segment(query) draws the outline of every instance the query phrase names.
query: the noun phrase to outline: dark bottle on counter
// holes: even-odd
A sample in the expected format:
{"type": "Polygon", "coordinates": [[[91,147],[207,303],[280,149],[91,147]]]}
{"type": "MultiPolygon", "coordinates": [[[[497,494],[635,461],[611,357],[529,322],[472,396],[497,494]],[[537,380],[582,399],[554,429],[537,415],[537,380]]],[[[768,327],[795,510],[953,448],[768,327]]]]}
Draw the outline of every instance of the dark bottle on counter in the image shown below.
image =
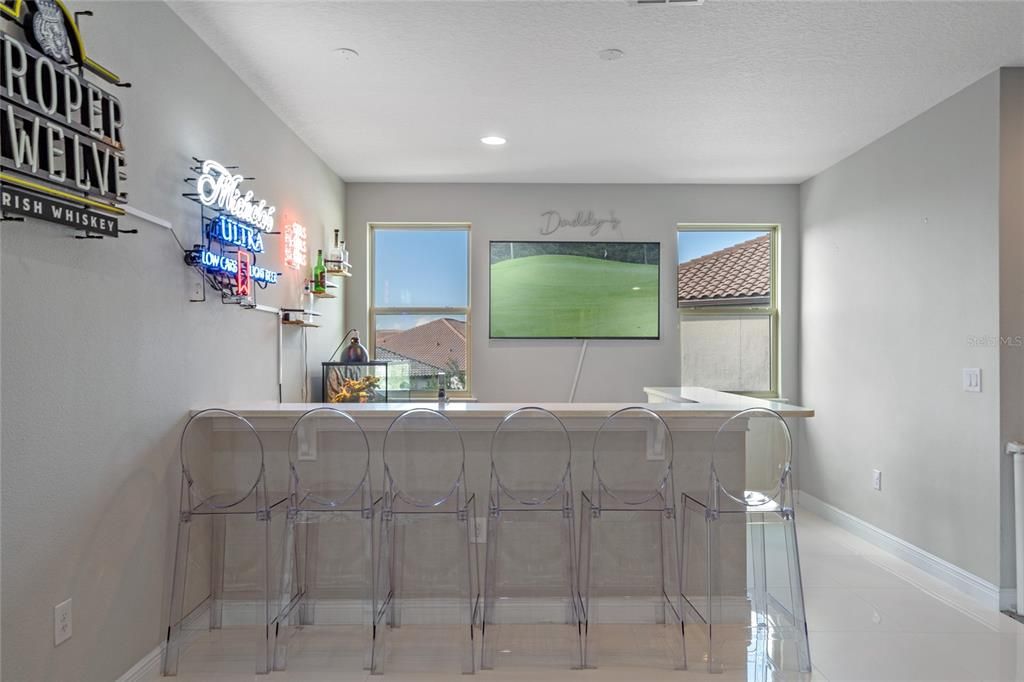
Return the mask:
{"type": "Polygon", "coordinates": [[[446,389],[446,376],[444,372],[440,371],[437,374],[438,393],[437,398],[440,407],[446,404],[450,401],[449,400],[446,389]]]}
{"type": "Polygon", "coordinates": [[[319,249],[317,256],[317,262],[313,270],[313,291],[317,294],[322,294],[326,292],[326,272],[323,254],[323,250],[319,249]]]}

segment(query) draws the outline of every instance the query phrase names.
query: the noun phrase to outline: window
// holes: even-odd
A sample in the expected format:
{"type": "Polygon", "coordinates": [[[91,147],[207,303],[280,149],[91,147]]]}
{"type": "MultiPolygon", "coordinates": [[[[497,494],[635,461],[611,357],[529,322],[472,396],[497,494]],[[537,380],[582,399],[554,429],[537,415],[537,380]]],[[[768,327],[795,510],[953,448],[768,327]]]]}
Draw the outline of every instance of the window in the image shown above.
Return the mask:
{"type": "Polygon", "coordinates": [[[439,372],[443,374],[449,396],[469,395],[471,387],[469,264],[469,224],[370,224],[371,259],[370,284],[370,342],[375,359],[392,361],[389,371],[389,390],[410,391],[413,397],[435,396],[438,389],[439,372]]]}
{"type": "Polygon", "coordinates": [[[682,384],[766,397],[777,397],[778,379],[777,226],[761,225],[679,225],[678,237],[677,303],[680,314],[682,384]]]}

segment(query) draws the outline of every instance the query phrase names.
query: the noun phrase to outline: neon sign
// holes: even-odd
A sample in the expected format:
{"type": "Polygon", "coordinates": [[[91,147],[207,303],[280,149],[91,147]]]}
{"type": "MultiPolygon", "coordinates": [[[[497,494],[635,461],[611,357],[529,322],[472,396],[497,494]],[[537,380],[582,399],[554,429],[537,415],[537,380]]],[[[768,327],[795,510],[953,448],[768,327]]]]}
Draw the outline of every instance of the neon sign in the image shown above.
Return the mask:
{"type": "Polygon", "coordinates": [[[108,237],[118,237],[117,218],[126,212],[119,206],[127,201],[125,147],[122,135],[126,119],[119,99],[85,77],[84,68],[115,85],[124,85],[117,76],[87,56],[75,17],[60,0],[37,0],[29,5],[20,0],[0,0],[0,18],[12,21],[24,31],[25,38],[15,37],[0,27],[0,118],[3,143],[0,147],[0,185],[4,201],[0,210],[62,225],[108,237]]]}
{"type": "Polygon", "coordinates": [[[230,217],[222,214],[218,216],[210,224],[209,233],[211,237],[224,244],[233,245],[254,253],[261,253],[265,250],[261,232],[230,217]]]}
{"type": "Polygon", "coordinates": [[[270,284],[275,284],[278,280],[278,273],[260,266],[251,264],[251,256],[248,252],[240,251],[236,254],[238,258],[234,258],[228,255],[215,253],[204,249],[200,251],[199,263],[208,271],[219,272],[234,277],[237,284],[240,280],[239,276],[242,269],[248,270],[248,280],[270,284]]]}
{"type": "Polygon", "coordinates": [[[266,232],[271,232],[274,227],[274,215],[276,207],[268,205],[265,200],[256,201],[251,190],[243,195],[239,187],[244,178],[241,174],[232,174],[228,168],[216,161],[207,160],[202,163],[201,173],[196,181],[196,187],[199,201],[206,206],[225,211],[246,223],[253,225],[266,232]]]}
{"type": "Polygon", "coordinates": [[[236,289],[235,293],[238,297],[249,300],[252,296],[251,292],[252,274],[251,255],[244,251],[238,253],[238,271],[236,274],[236,289]]]}
{"type": "Polygon", "coordinates": [[[307,233],[305,227],[297,223],[292,223],[285,227],[284,237],[285,255],[286,264],[293,269],[299,269],[303,268],[308,264],[307,251],[307,233]]]}

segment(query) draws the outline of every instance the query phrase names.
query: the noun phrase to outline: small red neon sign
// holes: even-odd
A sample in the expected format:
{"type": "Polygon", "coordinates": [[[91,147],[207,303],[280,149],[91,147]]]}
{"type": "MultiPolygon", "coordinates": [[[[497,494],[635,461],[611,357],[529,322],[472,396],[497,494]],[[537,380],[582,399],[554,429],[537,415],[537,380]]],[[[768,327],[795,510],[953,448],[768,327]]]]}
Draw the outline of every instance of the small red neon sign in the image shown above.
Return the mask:
{"type": "Polygon", "coordinates": [[[298,269],[303,268],[308,264],[307,251],[307,233],[305,227],[297,223],[291,223],[285,227],[284,239],[285,261],[287,266],[293,269],[298,269]]]}
{"type": "Polygon", "coordinates": [[[251,253],[244,251],[237,252],[238,264],[238,270],[236,276],[236,294],[241,297],[246,297],[250,296],[251,286],[251,253]]]}

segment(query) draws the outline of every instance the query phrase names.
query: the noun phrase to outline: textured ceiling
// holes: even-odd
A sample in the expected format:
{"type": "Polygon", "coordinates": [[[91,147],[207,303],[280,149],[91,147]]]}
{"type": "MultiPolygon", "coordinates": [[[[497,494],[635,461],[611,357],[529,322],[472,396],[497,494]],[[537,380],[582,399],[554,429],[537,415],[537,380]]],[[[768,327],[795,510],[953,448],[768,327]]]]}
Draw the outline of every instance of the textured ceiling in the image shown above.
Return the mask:
{"type": "Polygon", "coordinates": [[[579,182],[793,182],[808,178],[999,67],[1024,64],[1024,2],[814,2],[711,0],[698,7],[631,5],[624,0],[580,1],[257,2],[249,1],[171,2],[173,9],[346,181],[579,182]],[[487,148],[478,141],[486,133],[508,137],[505,148],[487,148]],[[602,61],[596,54],[604,48],[621,48],[626,56],[618,61],[602,61]],[[336,48],[357,49],[361,57],[346,62],[336,48]]]}

